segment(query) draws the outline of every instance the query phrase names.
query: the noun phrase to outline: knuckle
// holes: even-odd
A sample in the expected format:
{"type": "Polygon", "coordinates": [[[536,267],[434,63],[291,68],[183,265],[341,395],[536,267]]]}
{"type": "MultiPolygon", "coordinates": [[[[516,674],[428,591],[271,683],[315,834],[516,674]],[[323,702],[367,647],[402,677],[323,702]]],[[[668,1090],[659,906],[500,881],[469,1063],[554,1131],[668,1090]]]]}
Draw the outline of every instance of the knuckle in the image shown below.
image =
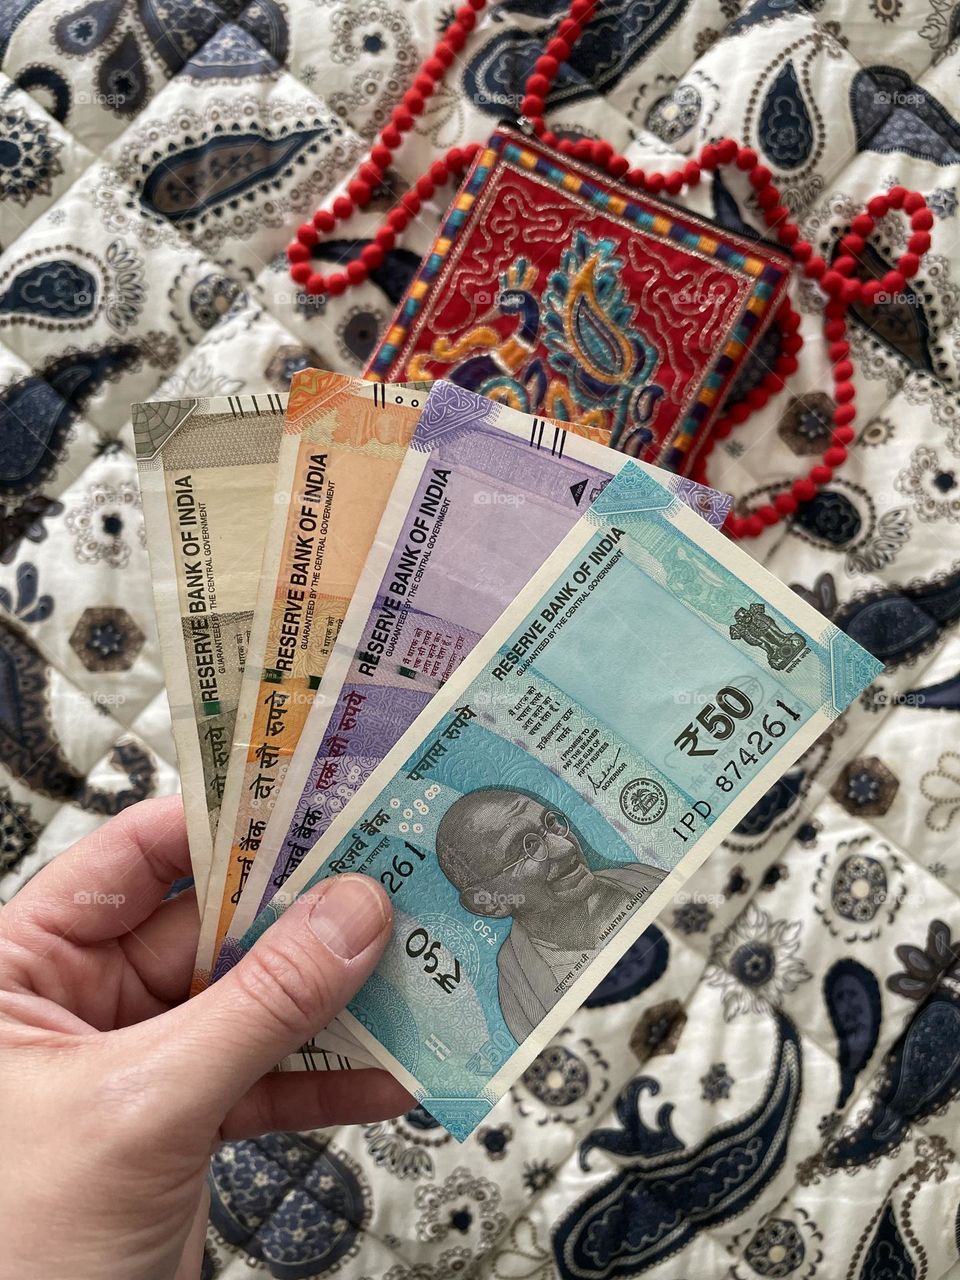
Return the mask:
{"type": "Polygon", "coordinates": [[[236,969],[237,979],[245,996],[273,1021],[283,1032],[295,1035],[306,1035],[313,1030],[318,1016],[329,1007],[330,988],[327,979],[305,953],[294,951],[286,946],[274,945],[255,947],[236,969]]]}

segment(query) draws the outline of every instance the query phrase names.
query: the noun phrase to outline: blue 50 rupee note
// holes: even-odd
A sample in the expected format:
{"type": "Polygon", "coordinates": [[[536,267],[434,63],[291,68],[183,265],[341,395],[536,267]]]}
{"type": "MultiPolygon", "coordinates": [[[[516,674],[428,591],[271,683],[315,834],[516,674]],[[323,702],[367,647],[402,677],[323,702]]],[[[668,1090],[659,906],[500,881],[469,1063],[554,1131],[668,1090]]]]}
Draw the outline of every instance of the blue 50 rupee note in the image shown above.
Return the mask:
{"type": "Polygon", "coordinates": [[[240,944],[245,951],[298,895],[329,875],[351,870],[375,877],[391,896],[395,913],[394,933],[376,970],[340,1020],[459,1141],[465,1138],[730,829],[881,669],[881,664],[697,516],[650,475],[630,462],[613,478],[515,600],[409,728],[247,932],[240,944]]]}

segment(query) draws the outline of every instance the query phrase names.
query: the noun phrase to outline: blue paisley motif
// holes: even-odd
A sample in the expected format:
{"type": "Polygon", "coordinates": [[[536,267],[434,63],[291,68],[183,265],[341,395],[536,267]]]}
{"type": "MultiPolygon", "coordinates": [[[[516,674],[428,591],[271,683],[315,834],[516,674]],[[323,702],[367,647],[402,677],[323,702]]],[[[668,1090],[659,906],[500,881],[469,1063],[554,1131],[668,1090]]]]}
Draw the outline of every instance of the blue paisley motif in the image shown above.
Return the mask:
{"type": "Polygon", "coordinates": [[[51,723],[48,708],[49,666],[32,641],[21,631],[0,618],[0,748],[6,769],[22,784],[37,793],[62,802],[70,802],[101,816],[112,815],[150,794],[155,784],[155,769],[151,757],[133,740],[118,740],[110,754],[110,762],[129,781],[129,786],[109,792],[93,785],[69,762],[51,723]]]}
{"type": "Polygon", "coordinates": [[[365,1189],[353,1164],[320,1143],[295,1134],[269,1134],[255,1141],[224,1146],[213,1158],[211,1169],[211,1219],[224,1238],[267,1266],[275,1280],[305,1280],[333,1270],[355,1250],[359,1234],[369,1215],[365,1189]]]}
{"type": "Polygon", "coordinates": [[[29,624],[45,621],[54,611],[54,600],[49,594],[39,592],[39,576],[36,566],[24,560],[17,567],[15,586],[16,596],[5,587],[0,587],[0,606],[15,616],[23,623],[29,624]]]}
{"type": "Polygon", "coordinates": [[[18,27],[35,7],[39,4],[41,0],[0,0],[0,59],[5,57],[10,40],[18,27]]]}
{"type": "Polygon", "coordinates": [[[912,659],[935,643],[946,627],[960,619],[960,569],[941,578],[896,589],[881,589],[838,609],[833,619],[838,626],[876,657],[891,667],[912,659]]]}
{"type": "Polygon", "coordinates": [[[654,925],[650,925],[584,1002],[586,1008],[598,1008],[631,999],[654,984],[665,973],[669,959],[669,944],[664,934],[654,925]]]}
{"type": "Polygon", "coordinates": [[[960,673],[943,681],[920,688],[911,689],[905,696],[911,706],[921,709],[960,711],[960,673]]]}
{"type": "Polygon", "coordinates": [[[960,124],[930,92],[919,85],[904,71],[894,67],[874,66],[859,70],[851,82],[850,101],[858,149],[880,153],[901,152],[942,166],[960,163],[960,124]]]}
{"type": "Polygon", "coordinates": [[[149,207],[175,224],[188,223],[209,210],[221,207],[269,184],[300,157],[313,141],[330,139],[332,128],[325,123],[307,127],[301,125],[275,138],[258,132],[217,134],[198,144],[185,147],[161,159],[147,174],[143,184],[142,199],[149,207]]]}
{"type": "Polygon", "coordinates": [[[686,1247],[697,1235],[740,1213],[756,1200],[782,1167],[801,1091],[802,1063],[801,1044],[795,1029],[785,1015],[776,1014],[777,1044],[768,1084],[757,1104],[741,1118],[717,1128],[695,1147],[686,1148],[671,1129],[672,1104],[662,1104],[656,1116],[657,1129],[647,1128],[639,1109],[640,1095],[658,1093],[660,1084],[650,1077],[637,1077],[622,1091],[615,1106],[620,1128],[596,1130],[581,1143],[580,1164],[586,1170],[590,1151],[600,1148],[625,1165],[567,1211],[554,1232],[553,1245],[556,1266],[563,1280],[614,1280],[639,1275],[686,1247]]]}
{"type": "Polygon", "coordinates": [[[128,31],[103,61],[97,71],[97,85],[104,104],[117,114],[123,116],[136,114],[147,100],[149,85],[143,62],[143,55],[134,34],[128,31]]]}
{"type": "Polygon", "coordinates": [[[781,252],[781,248],[775,239],[760,234],[756,228],[743,219],[737,201],[724,182],[719,170],[712,174],[711,191],[712,217],[715,222],[740,236],[768,246],[776,252],[781,252]]]}
{"type": "Polygon", "coordinates": [[[237,18],[239,25],[249,33],[269,54],[276,63],[282,66],[286,61],[289,49],[289,30],[285,12],[282,6],[274,0],[251,0],[243,8],[237,18]]]}
{"type": "Polygon", "coordinates": [[[44,368],[41,375],[32,375],[10,384],[0,395],[0,494],[13,497],[34,489],[50,475],[59,460],[65,437],[76,415],[104,381],[131,367],[141,356],[140,348],[134,344],[122,343],[84,352],[69,353],[44,368]]]}
{"type": "MultiPolygon", "coordinates": [[[[396,248],[387,252],[381,265],[370,270],[369,279],[386,294],[389,301],[396,305],[404,295],[420,264],[420,257],[407,249],[396,248]]],[[[359,256],[363,249],[375,241],[364,239],[331,239],[322,241],[314,251],[316,257],[323,261],[342,263],[359,256]]]]}
{"type": "Polygon", "coordinates": [[[56,320],[72,320],[85,318],[95,312],[99,290],[98,280],[89,270],[77,263],[66,259],[52,259],[38,262],[17,273],[0,296],[0,315],[36,315],[56,320]]]}
{"type": "Polygon", "coordinates": [[[917,1270],[897,1226],[893,1207],[889,1202],[882,1212],[877,1229],[866,1252],[857,1280],[917,1280],[917,1270]]]}
{"type": "MultiPolygon", "coordinates": [[[[687,7],[688,0],[611,0],[601,5],[554,81],[550,94],[551,107],[607,91],[617,85],[628,70],[655,48],[678,22],[687,7]]],[[[511,27],[490,39],[469,62],[462,78],[466,95],[482,110],[497,118],[513,111],[525,81],[558,20],[567,13],[567,0],[543,0],[535,5],[514,2],[500,6],[501,11],[516,10],[551,20],[532,32],[511,27]]]]}
{"type": "Polygon", "coordinates": [[[842,1134],[825,1150],[824,1157],[826,1165],[833,1168],[857,1166],[890,1151],[898,1145],[911,1123],[925,1118],[954,1097],[960,1088],[960,1000],[942,991],[935,991],[918,1010],[891,1051],[884,1080],[863,1120],[851,1132],[842,1134]]]}
{"type": "Polygon", "coordinates": [[[208,40],[204,43],[184,65],[183,73],[195,81],[228,80],[274,76],[285,62],[289,51],[289,31],[285,10],[274,0],[252,0],[232,22],[227,22],[208,40]]]}
{"type": "Polygon", "coordinates": [[[145,298],[142,258],[120,240],[115,240],[108,246],[103,259],[74,246],[64,246],[64,256],[46,258],[41,251],[32,252],[10,267],[0,283],[0,324],[35,324],[47,328],[81,329],[90,325],[102,314],[113,328],[122,333],[133,324],[141,312],[145,298]]]}
{"type": "Polygon", "coordinates": [[[761,108],[758,125],[760,141],[766,153],[779,168],[787,170],[800,167],[808,158],[813,148],[814,137],[811,121],[792,62],[788,60],[775,77],[766,94],[761,108]]]}
{"type": "Polygon", "coordinates": [[[124,8],[124,0],[91,0],[79,9],[65,13],[58,20],[53,29],[54,42],[63,53],[72,56],[84,56],[100,47],[113,32],[118,19],[124,8]]]}
{"type": "Polygon", "coordinates": [[[59,459],[64,439],[74,416],[69,406],[42,378],[30,377],[12,385],[0,395],[0,491],[7,496],[32,490],[49,475],[59,459]]]}
{"type": "MultiPolygon", "coordinates": [[[[854,316],[882,342],[916,367],[934,372],[934,364],[931,352],[931,330],[920,291],[913,288],[879,305],[867,306],[858,300],[851,309],[854,316]]],[[[881,280],[896,264],[887,260],[869,243],[858,256],[861,276],[881,280]]]]}
{"type": "Polygon", "coordinates": [[[838,1044],[838,1064],[840,1075],[840,1087],[836,1104],[837,1109],[842,1108],[852,1093],[857,1075],[863,1070],[876,1047],[881,1024],[881,995],[876,976],[860,962],[844,956],[832,965],[824,979],[824,997],[838,1044]]]}
{"type": "Polygon", "coordinates": [[[219,7],[200,0],[136,0],[139,15],[154,50],[161,56],[170,72],[176,72],[215,32],[222,22],[223,14],[219,7]]]}
{"type": "Polygon", "coordinates": [[[728,28],[729,34],[738,34],[754,26],[775,21],[786,16],[799,15],[807,15],[809,11],[805,0],[754,0],[754,3],[748,5],[743,13],[732,21],[728,28]]]}
{"type": "Polygon", "coordinates": [[[878,658],[886,662],[904,661],[936,640],[939,632],[935,619],[899,592],[890,592],[845,611],[850,615],[843,621],[838,621],[838,625],[878,658]]]}
{"type": "Polygon", "coordinates": [[[184,66],[182,74],[195,81],[224,80],[269,76],[277,73],[278,63],[254,36],[235,23],[226,23],[184,66]]]}

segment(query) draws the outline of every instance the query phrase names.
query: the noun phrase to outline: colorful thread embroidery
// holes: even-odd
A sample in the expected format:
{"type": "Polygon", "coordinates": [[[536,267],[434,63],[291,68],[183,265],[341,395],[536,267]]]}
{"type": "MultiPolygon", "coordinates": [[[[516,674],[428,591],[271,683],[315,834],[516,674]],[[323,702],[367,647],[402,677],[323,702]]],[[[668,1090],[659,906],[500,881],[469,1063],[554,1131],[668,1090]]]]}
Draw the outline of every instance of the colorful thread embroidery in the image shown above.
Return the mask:
{"type": "Polygon", "coordinates": [[[788,281],[788,261],[662,203],[568,165],[504,127],[493,136],[448,212],[438,236],[366,372],[375,379],[444,377],[526,411],[587,424],[600,440],[679,472],[689,469],[733,379],[777,308],[788,281]]]}

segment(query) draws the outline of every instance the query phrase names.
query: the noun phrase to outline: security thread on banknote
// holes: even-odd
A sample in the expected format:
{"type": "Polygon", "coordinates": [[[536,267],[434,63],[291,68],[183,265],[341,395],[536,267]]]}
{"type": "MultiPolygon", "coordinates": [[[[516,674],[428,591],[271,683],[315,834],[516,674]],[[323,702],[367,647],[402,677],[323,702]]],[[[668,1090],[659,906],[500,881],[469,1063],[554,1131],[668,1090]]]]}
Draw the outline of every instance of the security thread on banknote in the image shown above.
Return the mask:
{"type": "Polygon", "coordinates": [[[205,985],[254,858],[275,797],[305,721],[427,392],[412,386],[378,385],[318,370],[304,370],[293,381],[283,430],[272,513],[266,538],[248,660],[243,677],[197,957],[195,988],[205,985]]]}
{"type": "Polygon", "coordinates": [[[133,425],[166,688],[179,761],[192,866],[199,902],[203,902],[219,815],[274,486],[286,397],[269,393],[208,399],[147,402],[133,405],[133,425]]]}
{"type": "MultiPolygon", "coordinates": [[[[429,394],[310,713],[261,842],[228,936],[238,939],[352,795],[578,519],[627,457],[581,435],[576,424],[561,425],[517,410],[440,379],[429,394]]],[[[684,478],[649,467],[662,483],[719,528],[732,500],[684,478]]]]}
{"type": "Polygon", "coordinates": [[[377,969],[340,1020],[458,1138],[463,1140],[735,823],[882,668],[878,662],[632,463],[622,469],[391,751],[242,940],[247,949],[295,896],[324,876],[352,870],[376,877],[393,899],[396,926],[377,969]]]}

